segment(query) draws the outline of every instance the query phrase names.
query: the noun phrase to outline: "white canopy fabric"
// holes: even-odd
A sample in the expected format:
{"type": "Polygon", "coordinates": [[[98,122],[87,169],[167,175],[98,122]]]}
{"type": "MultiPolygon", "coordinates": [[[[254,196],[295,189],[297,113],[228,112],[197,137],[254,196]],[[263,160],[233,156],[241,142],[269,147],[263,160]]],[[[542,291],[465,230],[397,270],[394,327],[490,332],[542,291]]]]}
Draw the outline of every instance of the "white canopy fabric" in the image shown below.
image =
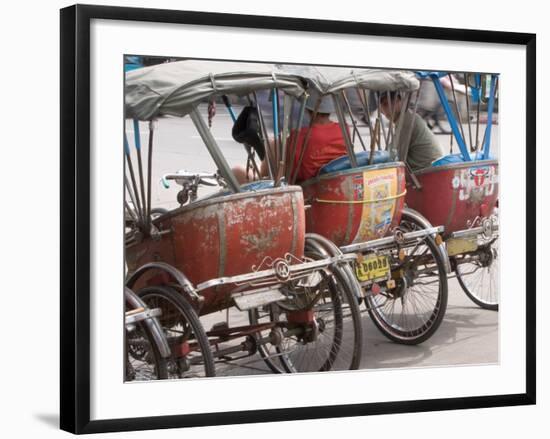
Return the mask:
{"type": "Polygon", "coordinates": [[[360,69],[341,67],[327,67],[305,66],[285,65],[280,68],[280,71],[298,75],[303,77],[321,93],[324,94],[333,93],[351,87],[357,87],[379,92],[384,91],[414,91],[419,88],[420,83],[414,72],[410,71],[371,69],[360,69]]]}
{"type": "Polygon", "coordinates": [[[126,117],[149,120],[162,115],[183,116],[189,113],[195,105],[204,99],[212,96],[225,94],[242,95],[255,91],[276,88],[296,97],[302,96],[306,83],[304,79],[289,72],[284,72],[272,65],[250,63],[207,61],[185,60],[143,68],[131,71],[126,74],[125,91],[125,101],[126,117]]]}

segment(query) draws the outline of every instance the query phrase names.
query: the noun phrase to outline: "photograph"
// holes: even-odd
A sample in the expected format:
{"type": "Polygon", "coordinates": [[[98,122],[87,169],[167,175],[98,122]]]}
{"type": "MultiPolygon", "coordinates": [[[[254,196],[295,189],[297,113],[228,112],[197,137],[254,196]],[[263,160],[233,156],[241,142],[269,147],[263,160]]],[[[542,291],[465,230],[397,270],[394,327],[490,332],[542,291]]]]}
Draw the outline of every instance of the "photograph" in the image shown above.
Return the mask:
{"type": "Polygon", "coordinates": [[[0,163],[4,212],[3,242],[3,289],[7,298],[2,320],[4,437],[50,439],[89,434],[104,439],[130,438],[255,439],[371,437],[419,439],[477,439],[544,436],[550,410],[549,349],[550,319],[545,318],[545,275],[550,234],[544,232],[550,207],[549,139],[545,129],[550,28],[543,3],[465,0],[459,4],[414,4],[406,0],[388,2],[300,2],[132,0],[44,1],[10,2],[2,15],[3,153],[0,163]]]}
{"type": "Polygon", "coordinates": [[[120,369],[120,380],[130,384],[147,381],[295,373],[343,372],[351,370],[425,368],[499,364],[500,249],[499,244],[499,72],[451,71],[375,66],[318,65],[259,60],[217,60],[129,53],[120,60],[120,73],[124,78],[124,118],[121,122],[120,154],[124,156],[123,185],[124,285],[120,290],[124,303],[124,358],[112,358],[112,366],[120,369]]]}

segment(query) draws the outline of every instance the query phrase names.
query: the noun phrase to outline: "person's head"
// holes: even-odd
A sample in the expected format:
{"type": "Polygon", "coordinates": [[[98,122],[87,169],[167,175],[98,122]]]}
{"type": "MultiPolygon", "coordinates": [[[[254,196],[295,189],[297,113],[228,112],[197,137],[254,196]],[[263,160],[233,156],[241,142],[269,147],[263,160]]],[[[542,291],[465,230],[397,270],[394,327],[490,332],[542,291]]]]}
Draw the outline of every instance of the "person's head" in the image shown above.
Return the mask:
{"type": "Polygon", "coordinates": [[[317,108],[316,120],[328,120],[331,113],[335,112],[333,102],[331,96],[321,96],[316,90],[312,90],[309,92],[309,96],[306,102],[306,110],[311,118],[315,112],[316,108],[317,108]]]}
{"type": "Polygon", "coordinates": [[[402,99],[400,94],[394,91],[390,92],[385,92],[381,93],[380,100],[380,111],[389,119],[391,119],[393,114],[393,120],[396,121],[399,117],[402,106],[402,99]]]}

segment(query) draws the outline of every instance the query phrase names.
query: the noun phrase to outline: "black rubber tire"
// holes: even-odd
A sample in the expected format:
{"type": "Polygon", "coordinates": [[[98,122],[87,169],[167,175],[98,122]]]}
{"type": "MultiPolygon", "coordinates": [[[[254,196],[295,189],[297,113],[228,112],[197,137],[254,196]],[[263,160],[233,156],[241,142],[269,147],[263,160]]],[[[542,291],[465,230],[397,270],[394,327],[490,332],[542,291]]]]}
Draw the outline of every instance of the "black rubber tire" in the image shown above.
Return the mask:
{"type": "MultiPolygon", "coordinates": [[[[330,274],[327,279],[328,291],[322,294],[324,303],[313,307],[319,321],[334,321],[334,332],[330,342],[330,347],[319,361],[311,367],[311,363],[304,364],[310,347],[315,344],[308,342],[304,343],[297,341],[293,348],[286,349],[278,346],[274,349],[277,357],[273,358],[265,345],[258,345],[259,354],[274,373],[287,373],[328,371],[336,367],[340,370],[358,369],[361,361],[362,341],[362,334],[361,317],[358,302],[352,292],[351,288],[347,283],[347,278],[341,267],[335,266],[330,269],[330,274]],[[352,332],[353,340],[350,344],[352,348],[347,348],[346,338],[351,335],[345,333],[348,328],[345,320],[351,316],[351,326],[348,332],[352,332]],[[298,361],[296,355],[301,348],[303,352],[302,360],[298,361]],[[350,351],[346,359],[341,359],[342,351],[350,351]],[[332,320],[322,318],[331,314],[332,320]]],[[[270,321],[284,321],[286,313],[295,310],[303,310],[299,304],[288,302],[280,302],[268,306],[263,317],[270,321]]],[[[252,310],[249,314],[251,324],[259,323],[259,310],[252,310]]],[[[318,259],[322,257],[309,252],[308,256],[312,259],[318,259]]]]}
{"type": "MultiPolygon", "coordinates": [[[[164,331],[169,344],[170,345],[174,344],[175,337],[172,333],[175,331],[179,334],[183,332],[185,337],[194,338],[199,347],[202,360],[198,363],[203,365],[198,369],[203,369],[204,376],[209,377],[215,376],[215,365],[209,342],[203,327],[197,313],[193,307],[185,297],[173,288],[165,286],[150,286],[140,290],[137,294],[146,304],[152,308],[161,308],[162,314],[158,319],[164,331]],[[173,326],[182,325],[182,330],[173,330],[173,326]],[[188,325],[184,330],[184,325],[188,325]]],[[[169,378],[185,378],[176,358],[172,355],[168,360],[168,372],[169,378]]],[[[179,343],[180,334],[177,338],[179,343]]]]}
{"type": "MultiPolygon", "coordinates": [[[[457,279],[461,287],[465,293],[475,304],[484,309],[495,311],[499,311],[498,295],[498,291],[496,291],[497,296],[496,300],[488,300],[478,293],[479,288],[474,288],[471,283],[471,276],[473,275],[464,274],[464,264],[454,264],[457,279]]],[[[491,272],[489,275],[491,278],[494,274],[498,275],[499,269],[498,262],[491,262],[490,268],[491,272]]],[[[488,290],[486,288],[480,287],[484,291],[488,290]]],[[[495,245],[494,242],[491,246],[495,245]]],[[[475,284],[479,286],[479,283],[475,284]]],[[[498,284],[496,288],[498,290],[498,284]]],[[[490,282],[492,283],[492,278],[490,282]]]]}
{"type": "MultiPolygon", "coordinates": [[[[448,284],[445,263],[433,237],[429,236],[425,240],[426,245],[435,260],[439,285],[437,293],[437,297],[434,301],[433,307],[429,304],[429,316],[421,321],[416,327],[406,329],[399,325],[395,321],[384,315],[380,305],[375,301],[379,300],[377,296],[367,295],[365,302],[371,319],[382,334],[392,341],[400,344],[411,345],[419,344],[429,339],[437,330],[440,326],[446,312],[448,297],[448,284]]],[[[409,216],[404,210],[400,226],[410,231],[412,227],[417,228],[423,228],[423,225],[417,222],[414,217],[409,216]]],[[[401,323],[404,319],[405,312],[401,312],[401,323]]],[[[411,287],[407,287],[407,294],[410,294],[411,287]]],[[[415,294],[420,301],[420,295],[426,293],[415,294]]],[[[401,299],[395,297],[394,302],[401,299]]],[[[413,297],[408,300],[414,299],[414,295],[413,297]]]]}
{"type": "MultiPolygon", "coordinates": [[[[162,358],[160,351],[147,325],[140,321],[136,325],[136,330],[131,333],[125,330],[126,365],[125,381],[144,380],[160,380],[168,378],[167,365],[166,359],[162,358]],[[143,376],[145,372],[139,373],[131,359],[136,349],[143,348],[145,345],[147,352],[142,355],[149,354],[148,357],[152,362],[153,369],[150,373],[150,377],[143,379],[136,379],[136,374],[143,376]],[[132,348],[132,343],[136,343],[136,347],[132,348]]],[[[134,362],[139,360],[134,357],[134,362]]]]}

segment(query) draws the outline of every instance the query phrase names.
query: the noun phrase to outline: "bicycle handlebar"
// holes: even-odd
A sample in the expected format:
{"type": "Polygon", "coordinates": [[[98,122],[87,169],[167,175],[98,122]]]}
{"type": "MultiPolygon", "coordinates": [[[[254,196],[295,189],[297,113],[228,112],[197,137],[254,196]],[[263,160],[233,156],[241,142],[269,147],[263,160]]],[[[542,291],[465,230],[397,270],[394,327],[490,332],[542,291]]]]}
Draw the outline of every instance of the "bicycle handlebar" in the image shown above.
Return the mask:
{"type": "Polygon", "coordinates": [[[192,184],[210,186],[215,186],[220,184],[220,178],[219,174],[215,173],[193,173],[183,170],[174,173],[164,174],[161,179],[163,186],[167,189],[170,187],[168,181],[169,180],[174,180],[178,184],[182,186],[192,184]],[[214,179],[215,182],[206,181],[209,179],[214,179]]]}

